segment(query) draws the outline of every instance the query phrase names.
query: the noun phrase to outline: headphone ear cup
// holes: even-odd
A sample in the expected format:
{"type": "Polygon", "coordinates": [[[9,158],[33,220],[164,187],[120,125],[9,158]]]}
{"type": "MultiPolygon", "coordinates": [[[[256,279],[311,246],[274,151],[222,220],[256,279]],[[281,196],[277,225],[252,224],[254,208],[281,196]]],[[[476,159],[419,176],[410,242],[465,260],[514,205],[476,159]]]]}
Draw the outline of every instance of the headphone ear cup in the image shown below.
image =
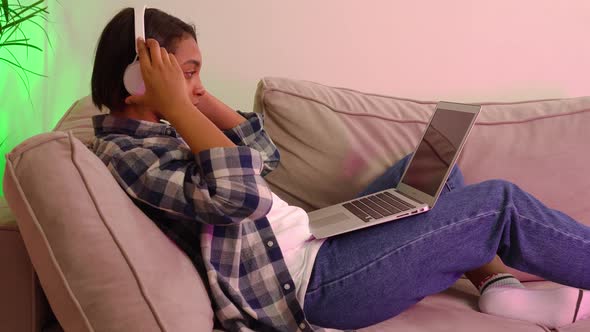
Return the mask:
{"type": "Polygon", "coordinates": [[[126,70],[125,70],[123,79],[126,90],[132,95],[141,95],[145,93],[145,86],[142,75],[139,61],[135,61],[127,66],[126,70]]]}

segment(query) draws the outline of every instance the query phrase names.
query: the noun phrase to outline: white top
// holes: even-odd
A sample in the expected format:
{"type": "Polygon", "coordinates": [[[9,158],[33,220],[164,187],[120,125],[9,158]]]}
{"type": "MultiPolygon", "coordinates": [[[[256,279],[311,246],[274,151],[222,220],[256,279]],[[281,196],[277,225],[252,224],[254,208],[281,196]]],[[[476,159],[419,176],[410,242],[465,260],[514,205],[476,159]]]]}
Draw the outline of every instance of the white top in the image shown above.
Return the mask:
{"type": "Polygon", "coordinates": [[[309,282],[316,256],[324,239],[315,239],[309,231],[309,219],[307,213],[301,208],[295,206],[291,206],[273,193],[272,192],[273,204],[270,211],[266,216],[272,228],[280,247],[288,269],[294,281],[297,292],[297,298],[303,308],[305,295],[309,282]]]}

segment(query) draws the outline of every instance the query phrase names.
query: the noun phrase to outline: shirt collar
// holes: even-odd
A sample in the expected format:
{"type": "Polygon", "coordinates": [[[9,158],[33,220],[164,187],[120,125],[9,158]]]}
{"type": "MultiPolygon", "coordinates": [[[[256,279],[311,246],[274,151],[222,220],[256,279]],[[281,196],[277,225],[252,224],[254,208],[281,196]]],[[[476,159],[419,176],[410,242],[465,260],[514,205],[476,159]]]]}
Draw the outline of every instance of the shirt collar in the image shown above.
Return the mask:
{"type": "Polygon", "coordinates": [[[92,118],[93,125],[96,136],[100,136],[114,133],[119,134],[124,134],[136,137],[150,137],[156,135],[165,135],[175,137],[179,137],[175,129],[171,126],[169,124],[152,122],[127,118],[116,117],[109,114],[95,115],[92,118]]]}

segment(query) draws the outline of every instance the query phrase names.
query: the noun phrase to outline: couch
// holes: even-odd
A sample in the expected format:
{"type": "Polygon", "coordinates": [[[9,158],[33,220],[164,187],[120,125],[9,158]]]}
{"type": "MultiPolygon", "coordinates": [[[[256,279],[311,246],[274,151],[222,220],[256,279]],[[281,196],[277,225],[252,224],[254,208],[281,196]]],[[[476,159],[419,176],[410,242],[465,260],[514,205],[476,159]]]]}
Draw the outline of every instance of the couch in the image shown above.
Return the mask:
{"type": "MultiPolygon", "coordinates": [[[[27,139],[7,155],[7,167],[3,182],[7,204],[0,201],[0,261],[3,271],[0,275],[0,331],[166,331],[212,331],[213,314],[204,284],[187,257],[135,206],[118,186],[104,165],[86,147],[92,139],[91,116],[100,113],[86,96],[75,102],[53,131],[27,139]]],[[[253,110],[265,114],[265,127],[281,152],[281,166],[266,178],[273,191],[285,200],[308,211],[351,198],[388,166],[414,149],[436,103],[372,94],[305,81],[267,76],[259,82],[253,110]]],[[[486,103],[459,160],[466,182],[471,183],[493,178],[507,179],[530,191],[550,206],[560,209],[590,226],[590,205],[585,202],[590,195],[590,178],[586,177],[590,158],[584,152],[590,137],[590,97],[503,103],[486,103]]],[[[360,331],[550,331],[543,326],[484,314],[477,310],[478,293],[467,279],[461,278],[451,289],[430,296],[398,316],[360,331]]],[[[538,277],[512,270],[528,287],[541,288],[554,285],[538,277]]],[[[559,331],[590,331],[590,321],[581,321],[562,327],[559,331]]]]}

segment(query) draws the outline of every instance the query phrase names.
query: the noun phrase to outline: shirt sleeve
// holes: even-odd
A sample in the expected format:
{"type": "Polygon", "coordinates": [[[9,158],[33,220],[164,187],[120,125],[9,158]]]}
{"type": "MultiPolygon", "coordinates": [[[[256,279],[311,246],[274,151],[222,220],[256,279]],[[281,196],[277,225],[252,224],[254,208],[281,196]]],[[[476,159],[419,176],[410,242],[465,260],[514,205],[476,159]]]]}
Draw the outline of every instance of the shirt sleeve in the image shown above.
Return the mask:
{"type": "Polygon", "coordinates": [[[263,167],[261,175],[264,176],[271,172],[279,165],[280,159],[280,153],[276,146],[263,128],[263,115],[259,113],[236,111],[241,115],[247,119],[236,127],[222,131],[236,145],[249,147],[259,152],[263,161],[263,167]]]}
{"type": "Polygon", "coordinates": [[[106,164],[108,168],[129,196],[135,199],[159,209],[173,216],[191,219],[208,224],[225,225],[235,224],[247,219],[255,220],[265,216],[272,206],[272,194],[261,174],[263,167],[263,161],[260,153],[246,146],[240,146],[228,148],[214,148],[203,151],[196,155],[184,148],[172,150],[164,146],[138,146],[125,148],[125,144],[119,145],[119,149],[106,164]]]}

